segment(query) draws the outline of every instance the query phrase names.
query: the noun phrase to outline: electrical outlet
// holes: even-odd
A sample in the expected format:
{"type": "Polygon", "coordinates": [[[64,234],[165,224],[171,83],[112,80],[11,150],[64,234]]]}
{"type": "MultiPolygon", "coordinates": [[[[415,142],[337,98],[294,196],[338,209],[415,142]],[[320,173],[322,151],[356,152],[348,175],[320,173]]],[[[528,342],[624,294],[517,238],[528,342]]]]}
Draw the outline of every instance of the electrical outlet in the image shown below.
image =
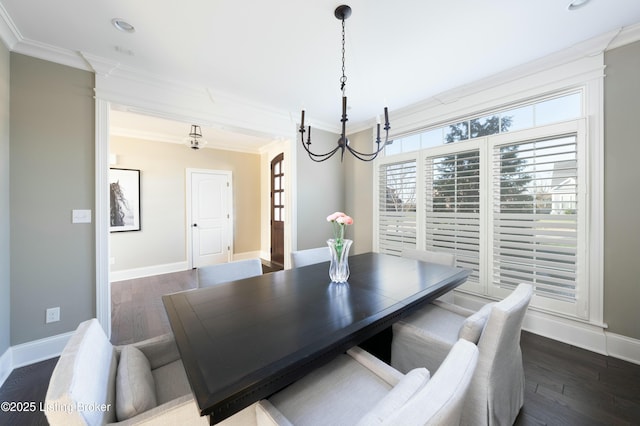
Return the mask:
{"type": "Polygon", "coordinates": [[[55,308],[50,308],[46,309],[46,323],[48,323],[60,321],[60,307],[53,307],[55,308]]]}

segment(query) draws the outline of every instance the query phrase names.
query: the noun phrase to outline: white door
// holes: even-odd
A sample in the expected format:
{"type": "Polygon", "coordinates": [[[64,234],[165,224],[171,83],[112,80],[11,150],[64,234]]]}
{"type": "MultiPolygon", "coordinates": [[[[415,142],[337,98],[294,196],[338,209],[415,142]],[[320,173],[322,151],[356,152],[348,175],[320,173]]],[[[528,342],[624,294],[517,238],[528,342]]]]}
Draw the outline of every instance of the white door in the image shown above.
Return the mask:
{"type": "Polygon", "coordinates": [[[191,219],[190,223],[192,254],[192,267],[195,268],[216,263],[222,263],[230,260],[232,219],[231,210],[231,172],[189,171],[191,186],[191,219]]]}

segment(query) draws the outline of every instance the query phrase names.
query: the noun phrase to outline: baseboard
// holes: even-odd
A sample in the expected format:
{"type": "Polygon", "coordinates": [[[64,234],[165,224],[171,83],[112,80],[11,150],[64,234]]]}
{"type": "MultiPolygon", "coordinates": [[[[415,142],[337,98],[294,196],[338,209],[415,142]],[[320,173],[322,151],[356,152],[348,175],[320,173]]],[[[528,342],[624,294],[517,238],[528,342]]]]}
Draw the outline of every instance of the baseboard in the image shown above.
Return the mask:
{"type": "Polygon", "coordinates": [[[12,354],[12,349],[10,346],[0,357],[0,386],[1,388],[5,381],[11,373],[13,369],[12,354]]]}
{"type": "Polygon", "coordinates": [[[633,339],[628,337],[609,332],[605,332],[607,343],[607,348],[610,356],[640,365],[640,340],[633,339]]]}
{"type": "MultiPolygon", "coordinates": [[[[606,331],[604,327],[573,320],[548,313],[529,309],[526,315],[522,328],[527,331],[555,340],[600,354],[620,359],[640,365],[640,340],[635,339],[606,331]]],[[[455,291],[455,303],[469,309],[476,310],[489,301],[467,293],[455,291]]]]}
{"type": "Polygon", "coordinates": [[[55,357],[60,355],[64,348],[75,331],[61,334],[33,341],[17,345],[11,348],[12,354],[12,367],[13,369],[55,357]]]}
{"type": "Polygon", "coordinates": [[[170,273],[184,271],[188,269],[189,267],[186,261],[173,263],[157,265],[118,271],[114,271],[110,272],[110,281],[114,282],[145,277],[170,273]]]}
{"type": "MultiPolygon", "coordinates": [[[[151,276],[171,273],[184,271],[189,269],[189,265],[187,261],[184,261],[167,264],[163,264],[117,271],[110,271],[110,281],[114,282],[147,277],[151,276]]],[[[235,253],[233,256],[233,260],[242,260],[261,257],[261,251],[253,251],[251,252],[235,253]]]]}
{"type": "Polygon", "coordinates": [[[262,253],[261,251],[253,251],[249,252],[237,253],[233,254],[233,260],[243,260],[259,258],[263,258],[262,253]]]}

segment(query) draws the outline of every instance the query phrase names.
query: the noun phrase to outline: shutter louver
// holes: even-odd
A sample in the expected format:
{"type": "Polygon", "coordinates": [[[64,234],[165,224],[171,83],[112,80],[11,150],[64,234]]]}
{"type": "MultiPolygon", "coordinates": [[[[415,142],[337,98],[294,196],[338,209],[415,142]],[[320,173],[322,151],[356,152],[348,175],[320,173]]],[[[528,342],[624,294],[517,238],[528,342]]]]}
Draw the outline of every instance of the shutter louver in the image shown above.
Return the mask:
{"type": "Polygon", "coordinates": [[[577,139],[574,135],[542,140],[532,141],[494,147],[493,155],[493,283],[510,289],[523,282],[534,284],[536,294],[560,300],[575,301],[577,272],[578,240],[577,202],[578,197],[577,139]]]}
{"type": "Polygon", "coordinates": [[[416,160],[381,165],[379,171],[379,252],[400,256],[403,248],[416,248],[416,160]]]}
{"type": "Polygon", "coordinates": [[[453,253],[456,259],[456,266],[472,269],[469,281],[479,282],[480,266],[480,159],[478,149],[469,152],[453,153],[445,156],[431,157],[426,158],[426,228],[426,250],[453,253]]]}

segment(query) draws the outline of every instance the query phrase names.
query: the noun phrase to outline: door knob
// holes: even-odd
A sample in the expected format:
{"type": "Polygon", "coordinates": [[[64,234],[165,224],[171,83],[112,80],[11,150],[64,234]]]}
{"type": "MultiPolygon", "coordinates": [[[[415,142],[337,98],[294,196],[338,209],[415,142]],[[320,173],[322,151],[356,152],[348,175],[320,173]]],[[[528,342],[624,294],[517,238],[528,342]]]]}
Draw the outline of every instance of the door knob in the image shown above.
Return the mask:
{"type": "Polygon", "coordinates": [[[193,227],[197,227],[198,226],[196,222],[195,224],[194,222],[193,227]]]}

